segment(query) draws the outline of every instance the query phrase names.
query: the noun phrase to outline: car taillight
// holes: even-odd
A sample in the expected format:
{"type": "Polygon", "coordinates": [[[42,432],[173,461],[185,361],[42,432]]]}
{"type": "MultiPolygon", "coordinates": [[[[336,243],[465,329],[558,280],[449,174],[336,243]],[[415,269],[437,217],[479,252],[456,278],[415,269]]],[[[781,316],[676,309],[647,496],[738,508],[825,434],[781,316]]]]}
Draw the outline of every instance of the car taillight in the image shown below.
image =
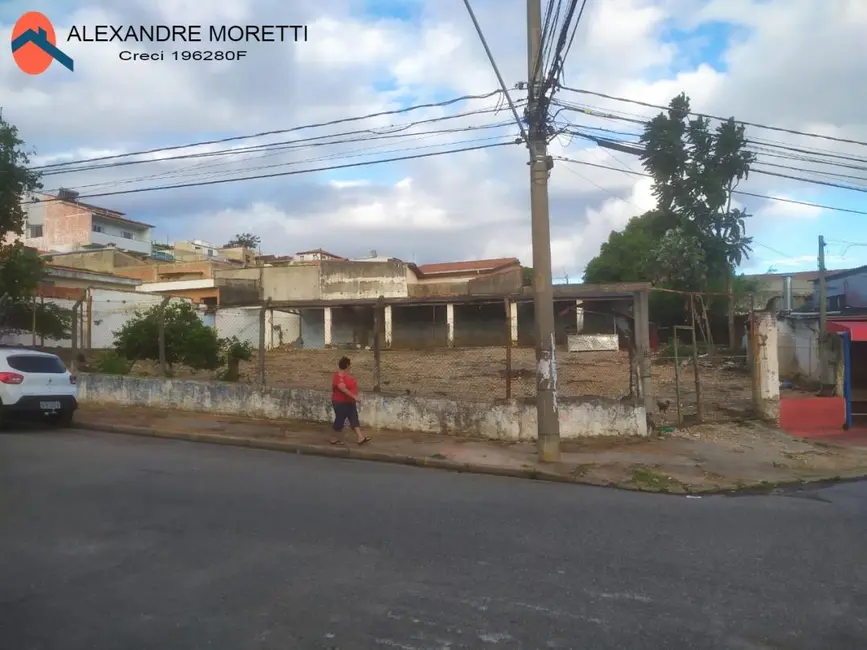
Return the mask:
{"type": "Polygon", "coordinates": [[[76,384],[77,380],[76,375],[70,374],[69,381],[70,379],[70,384],[76,384]]]}
{"type": "Polygon", "coordinates": [[[0,372],[0,383],[7,384],[21,384],[25,378],[21,375],[16,373],[6,372],[0,372]]]}

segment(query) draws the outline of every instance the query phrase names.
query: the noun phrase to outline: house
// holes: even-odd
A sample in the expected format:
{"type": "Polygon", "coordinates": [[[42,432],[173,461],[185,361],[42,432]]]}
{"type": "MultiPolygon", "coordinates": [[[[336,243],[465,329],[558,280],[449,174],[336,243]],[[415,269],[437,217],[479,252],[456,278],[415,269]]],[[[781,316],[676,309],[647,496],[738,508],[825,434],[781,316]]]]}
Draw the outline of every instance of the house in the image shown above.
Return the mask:
{"type": "MultiPolygon", "coordinates": [[[[826,308],[830,310],[843,312],[853,309],[867,309],[867,265],[852,269],[825,273],[827,303],[826,308]]],[[[818,277],[812,281],[813,309],[819,309],[819,282],[818,277]]]]}
{"type": "Polygon", "coordinates": [[[814,282],[818,277],[818,271],[805,271],[807,272],[783,273],[772,273],[744,275],[744,279],[755,283],[756,287],[754,294],[756,308],[764,309],[768,308],[772,311],[779,311],[785,308],[784,299],[787,289],[790,285],[792,303],[789,309],[798,309],[811,303],[813,293],[814,282]]]}
{"type": "Polygon", "coordinates": [[[25,245],[47,252],[62,252],[97,247],[113,246],[119,250],[151,256],[152,250],[151,239],[152,225],[130,219],[122,213],[78,201],[78,192],[62,189],[55,195],[36,193],[30,195],[24,205],[26,214],[24,234],[21,238],[25,245]]]}
{"type": "Polygon", "coordinates": [[[59,266],[93,272],[114,274],[117,270],[130,267],[146,267],[154,263],[154,260],[143,255],[131,254],[112,247],[88,249],[65,252],[44,253],[40,256],[48,266],[59,266]]]}
{"type": "Polygon", "coordinates": [[[136,291],[146,293],[154,293],[190,299],[200,304],[214,305],[249,304],[260,300],[260,291],[257,276],[249,278],[217,278],[219,269],[233,269],[237,267],[230,262],[211,261],[179,262],[118,269],[116,274],[135,279],[139,282],[136,291]]]}
{"type": "Polygon", "coordinates": [[[344,260],[343,257],[330,253],[322,249],[317,249],[311,250],[297,252],[294,258],[295,260],[300,262],[321,261],[325,261],[329,260],[338,261],[344,260]]]}

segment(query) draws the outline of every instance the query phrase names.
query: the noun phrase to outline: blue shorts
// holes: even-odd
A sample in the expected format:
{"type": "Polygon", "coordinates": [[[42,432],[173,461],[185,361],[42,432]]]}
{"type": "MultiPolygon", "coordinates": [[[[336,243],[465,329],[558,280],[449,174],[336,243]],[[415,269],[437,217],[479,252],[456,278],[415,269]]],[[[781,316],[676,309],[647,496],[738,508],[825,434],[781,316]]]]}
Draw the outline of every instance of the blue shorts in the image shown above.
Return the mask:
{"type": "Polygon", "coordinates": [[[357,404],[353,403],[332,402],[333,409],[335,414],[333,428],[336,431],[342,431],[345,423],[348,419],[351,428],[355,429],[360,428],[360,425],[357,404]]]}

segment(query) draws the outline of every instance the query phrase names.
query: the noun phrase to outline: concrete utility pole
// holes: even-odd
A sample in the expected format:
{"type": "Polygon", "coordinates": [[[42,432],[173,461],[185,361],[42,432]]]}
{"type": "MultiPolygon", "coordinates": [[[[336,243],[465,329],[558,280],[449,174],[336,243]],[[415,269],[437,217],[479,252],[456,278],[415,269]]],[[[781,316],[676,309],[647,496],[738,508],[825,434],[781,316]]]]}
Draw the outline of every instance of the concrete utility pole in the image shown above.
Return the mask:
{"type": "Polygon", "coordinates": [[[527,0],[528,54],[528,97],[527,118],[529,130],[528,143],[530,156],[531,205],[535,318],[536,334],[538,455],[541,462],[557,462],[560,458],[560,434],[557,398],[557,378],[551,258],[548,189],[548,175],[553,163],[547,152],[547,105],[538,94],[542,86],[544,70],[540,60],[542,32],[541,0],[527,0]]]}

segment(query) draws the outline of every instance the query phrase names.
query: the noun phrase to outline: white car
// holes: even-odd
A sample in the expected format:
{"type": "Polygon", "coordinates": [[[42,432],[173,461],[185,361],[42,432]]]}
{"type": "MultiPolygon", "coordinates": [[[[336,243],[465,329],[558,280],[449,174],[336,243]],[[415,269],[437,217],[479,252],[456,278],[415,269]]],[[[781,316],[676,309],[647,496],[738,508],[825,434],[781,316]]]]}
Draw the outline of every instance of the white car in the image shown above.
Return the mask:
{"type": "Polygon", "coordinates": [[[78,408],[78,394],[75,376],[70,373],[57,355],[19,346],[0,345],[0,417],[22,417],[47,421],[60,426],[67,426],[72,423],[74,411],[78,408]]]}

